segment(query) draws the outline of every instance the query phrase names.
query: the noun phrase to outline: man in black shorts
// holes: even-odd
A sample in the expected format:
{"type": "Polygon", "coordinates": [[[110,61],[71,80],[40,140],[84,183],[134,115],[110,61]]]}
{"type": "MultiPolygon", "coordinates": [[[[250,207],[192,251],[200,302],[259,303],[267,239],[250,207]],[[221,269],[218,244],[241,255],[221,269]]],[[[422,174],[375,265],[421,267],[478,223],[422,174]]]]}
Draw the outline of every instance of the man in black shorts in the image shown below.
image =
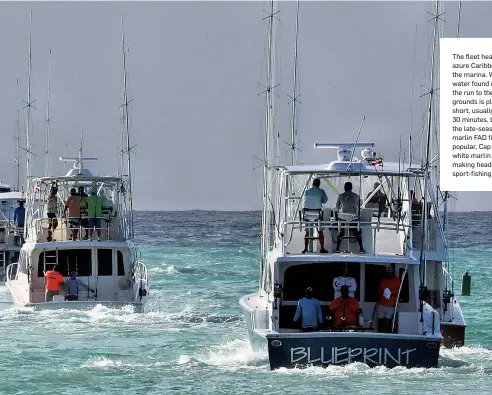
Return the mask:
{"type": "Polygon", "coordinates": [[[49,224],[47,241],[53,241],[52,232],[57,228],[58,224],[57,218],[58,210],[58,200],[57,193],[58,189],[56,184],[52,184],[49,196],[47,200],[47,216],[49,220],[49,224]]]}
{"type": "MultiPolygon", "coordinates": [[[[339,195],[336,205],[337,210],[343,213],[347,213],[351,214],[358,215],[360,204],[360,200],[359,195],[351,191],[353,186],[351,182],[346,182],[344,185],[344,192],[339,195]]],[[[356,241],[359,243],[360,253],[365,253],[362,242],[362,232],[360,229],[356,229],[357,222],[348,222],[348,224],[351,228],[350,229],[355,235],[356,241]]],[[[340,252],[340,245],[345,234],[345,230],[342,225],[337,240],[337,244],[335,252],[340,252]]]]}

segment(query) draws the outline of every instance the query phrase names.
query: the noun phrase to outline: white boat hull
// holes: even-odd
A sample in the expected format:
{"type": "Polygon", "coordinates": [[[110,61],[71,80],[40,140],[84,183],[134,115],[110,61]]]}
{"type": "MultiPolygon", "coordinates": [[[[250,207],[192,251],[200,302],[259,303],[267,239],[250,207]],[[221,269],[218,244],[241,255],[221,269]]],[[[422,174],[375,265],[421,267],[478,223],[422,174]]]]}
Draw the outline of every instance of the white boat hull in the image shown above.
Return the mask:
{"type": "Polygon", "coordinates": [[[32,308],[36,310],[47,310],[66,309],[89,310],[101,305],[108,308],[121,309],[131,305],[136,313],[144,313],[146,305],[147,297],[142,297],[142,301],[106,301],[94,299],[77,301],[55,300],[51,302],[31,303],[20,300],[16,297],[16,293],[7,281],[6,286],[12,297],[15,306],[25,308],[32,308]]]}
{"type": "Polygon", "coordinates": [[[26,308],[32,308],[35,310],[52,310],[63,309],[86,310],[91,310],[98,306],[102,306],[114,309],[121,309],[127,306],[131,306],[136,313],[144,313],[146,304],[141,302],[131,302],[131,303],[111,301],[99,301],[95,300],[93,301],[69,301],[55,302],[33,303],[29,303],[23,304],[15,303],[16,306],[26,308]]]}

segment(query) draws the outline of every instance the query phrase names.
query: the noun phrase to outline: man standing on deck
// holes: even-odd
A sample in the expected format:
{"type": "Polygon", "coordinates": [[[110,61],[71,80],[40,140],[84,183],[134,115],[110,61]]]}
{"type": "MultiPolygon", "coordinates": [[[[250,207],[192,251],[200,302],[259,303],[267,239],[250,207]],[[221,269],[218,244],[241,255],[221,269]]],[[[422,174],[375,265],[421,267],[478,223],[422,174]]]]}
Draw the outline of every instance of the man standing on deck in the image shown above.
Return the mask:
{"type": "Polygon", "coordinates": [[[323,323],[323,319],[319,300],[313,297],[313,289],[309,286],[305,291],[306,296],[299,300],[294,318],[293,320],[296,322],[302,317],[301,325],[302,331],[308,332],[317,330],[319,326],[323,323]]]}
{"type": "Polygon", "coordinates": [[[382,190],[381,184],[379,182],[375,182],[377,183],[374,183],[374,190],[370,192],[367,196],[368,199],[373,193],[373,195],[366,206],[367,207],[373,207],[373,206],[378,209],[378,219],[385,210],[387,201],[387,197],[382,190]]]}
{"type": "Polygon", "coordinates": [[[359,302],[353,297],[349,296],[349,287],[345,285],[341,287],[341,296],[337,298],[329,305],[329,309],[335,314],[335,321],[334,325],[336,328],[346,326],[357,326],[357,313],[361,313],[359,302]]]}
{"type": "Polygon", "coordinates": [[[97,240],[100,241],[101,232],[102,226],[102,205],[104,204],[105,200],[104,196],[98,195],[96,188],[93,188],[87,198],[87,203],[89,219],[90,234],[90,238],[92,241],[93,232],[95,226],[97,235],[97,240]]]}
{"type": "MultiPolygon", "coordinates": [[[[336,207],[339,212],[353,214],[359,216],[360,199],[358,195],[352,191],[352,183],[347,181],[344,185],[344,191],[346,192],[340,194],[336,203],[336,207]]],[[[354,231],[356,239],[359,245],[360,253],[365,253],[362,242],[362,231],[360,230],[351,228],[349,231],[354,231]]],[[[345,234],[345,229],[342,223],[342,225],[337,239],[337,244],[335,252],[340,252],[340,245],[342,241],[345,234]]],[[[349,222],[347,226],[355,227],[357,226],[357,222],[349,222]]]]}
{"type": "Polygon", "coordinates": [[[71,238],[73,241],[77,240],[78,233],[80,224],[80,211],[81,197],[77,193],[76,188],[71,188],[70,195],[65,202],[65,206],[64,215],[68,210],[68,220],[70,224],[71,232],[71,238]]]}
{"type": "Polygon", "coordinates": [[[391,333],[391,324],[393,319],[396,306],[397,298],[400,288],[400,279],[396,276],[392,266],[388,266],[386,269],[386,278],[383,278],[380,283],[378,289],[378,293],[380,297],[378,308],[378,332],[387,333],[391,333]]]}
{"type": "Polygon", "coordinates": [[[357,283],[354,278],[349,276],[346,267],[344,267],[342,275],[338,277],[334,278],[333,283],[334,295],[334,299],[335,299],[341,296],[341,289],[343,286],[347,286],[349,291],[349,296],[354,298],[354,294],[357,288],[357,283]]]}
{"type": "Polygon", "coordinates": [[[78,189],[78,193],[80,197],[80,215],[81,225],[84,230],[84,235],[83,239],[86,240],[90,237],[88,237],[89,225],[89,219],[87,218],[88,214],[87,210],[88,206],[87,201],[87,197],[88,197],[84,190],[84,186],[79,186],[78,189]]]}
{"type": "Polygon", "coordinates": [[[83,288],[84,289],[93,293],[95,293],[95,291],[87,286],[84,282],[77,278],[76,272],[74,270],[71,274],[71,278],[67,281],[67,289],[66,300],[69,301],[74,301],[78,300],[79,291],[79,287],[83,288]]]}
{"type": "MultiPolygon", "coordinates": [[[[25,214],[24,201],[20,200],[19,202],[18,200],[19,206],[15,209],[14,214],[14,222],[17,226],[17,230],[15,238],[15,244],[19,246],[18,239],[20,237],[22,241],[23,235],[23,231],[25,219],[25,214]],[[20,236],[17,235],[20,234],[20,236]]],[[[22,243],[20,244],[23,244],[23,240],[22,243]]]]}
{"type": "MultiPolygon", "coordinates": [[[[321,213],[322,205],[326,203],[328,199],[325,191],[320,188],[320,179],[316,177],[313,181],[312,187],[305,191],[304,198],[304,221],[316,221],[320,219],[321,213]],[[314,217],[311,213],[315,214],[314,217]],[[312,216],[312,218],[308,217],[312,216]]],[[[320,245],[320,253],[325,253],[329,252],[324,248],[324,235],[322,229],[318,229],[318,237],[320,245]]],[[[305,239],[305,247],[302,253],[306,253],[308,249],[310,233],[311,229],[306,228],[305,239]]]]}
{"type": "Polygon", "coordinates": [[[56,184],[52,184],[49,195],[47,201],[47,215],[49,223],[47,241],[53,241],[52,234],[56,229],[58,225],[57,214],[58,216],[58,200],[57,193],[58,189],[56,184]]]}
{"type": "Polygon", "coordinates": [[[45,301],[49,302],[53,301],[53,297],[59,294],[60,290],[60,285],[64,283],[64,279],[62,275],[58,271],[58,265],[54,265],[53,269],[48,271],[44,272],[45,282],[46,286],[45,301]]]}

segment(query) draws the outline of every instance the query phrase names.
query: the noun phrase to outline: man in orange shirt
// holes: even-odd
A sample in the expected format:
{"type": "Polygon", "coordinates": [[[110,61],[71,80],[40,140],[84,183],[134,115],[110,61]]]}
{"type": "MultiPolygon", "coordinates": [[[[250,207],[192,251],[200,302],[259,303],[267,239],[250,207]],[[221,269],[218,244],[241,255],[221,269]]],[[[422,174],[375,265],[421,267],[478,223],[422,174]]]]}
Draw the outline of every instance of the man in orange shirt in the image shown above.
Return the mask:
{"type": "Polygon", "coordinates": [[[397,299],[400,288],[400,279],[395,274],[393,267],[389,266],[386,270],[386,278],[382,279],[378,288],[378,293],[380,296],[378,310],[378,332],[388,333],[391,332],[391,322],[393,318],[397,299]]]}
{"type": "Polygon", "coordinates": [[[357,300],[353,297],[349,297],[349,288],[346,284],[341,287],[341,296],[337,298],[329,305],[329,309],[335,313],[335,320],[334,325],[336,328],[346,326],[353,326],[357,325],[357,317],[356,313],[360,312],[360,306],[357,300]]]}
{"type": "Polygon", "coordinates": [[[62,275],[58,271],[58,266],[54,265],[53,269],[45,272],[44,273],[46,287],[45,300],[47,302],[52,302],[54,295],[58,295],[60,291],[60,284],[64,284],[64,279],[62,275]]]}

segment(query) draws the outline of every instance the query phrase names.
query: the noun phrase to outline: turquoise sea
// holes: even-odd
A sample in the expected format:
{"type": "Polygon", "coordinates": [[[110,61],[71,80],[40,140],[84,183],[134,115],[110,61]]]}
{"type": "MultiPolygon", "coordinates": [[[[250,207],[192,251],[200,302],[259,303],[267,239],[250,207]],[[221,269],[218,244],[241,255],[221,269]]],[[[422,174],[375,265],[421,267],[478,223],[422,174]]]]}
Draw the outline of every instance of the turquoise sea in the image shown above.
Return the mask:
{"type": "Polygon", "coordinates": [[[115,310],[99,307],[89,311],[70,310],[37,312],[15,309],[5,287],[0,285],[0,394],[307,394],[371,393],[378,394],[492,394],[492,300],[490,287],[492,275],[492,235],[489,225],[492,221],[492,213],[454,213],[450,219],[451,239],[455,246],[451,255],[454,263],[455,293],[460,294],[461,275],[466,269],[472,274],[472,297],[462,298],[462,305],[468,322],[466,346],[459,349],[442,349],[440,367],[435,369],[369,368],[361,364],[353,364],[343,367],[316,368],[270,371],[265,355],[254,354],[249,345],[245,323],[238,305],[238,298],[257,289],[260,212],[218,212],[190,211],[186,212],[139,212],[136,216],[136,242],[149,270],[151,289],[147,314],[137,314],[129,310],[115,310]]]}

